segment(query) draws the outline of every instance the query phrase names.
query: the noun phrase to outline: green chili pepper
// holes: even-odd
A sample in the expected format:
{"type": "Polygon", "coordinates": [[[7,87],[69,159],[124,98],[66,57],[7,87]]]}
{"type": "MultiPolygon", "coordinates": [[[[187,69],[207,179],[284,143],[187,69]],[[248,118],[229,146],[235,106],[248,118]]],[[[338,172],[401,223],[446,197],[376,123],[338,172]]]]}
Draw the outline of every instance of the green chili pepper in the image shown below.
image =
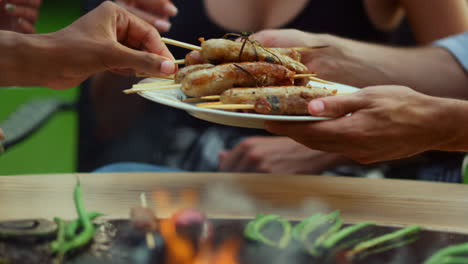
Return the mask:
{"type": "Polygon", "coordinates": [[[309,243],[308,240],[304,241],[304,245],[305,247],[311,255],[316,256],[320,255],[320,253],[319,249],[321,244],[333,234],[337,232],[341,228],[343,221],[341,218],[337,218],[334,224],[328,228],[325,232],[316,239],[315,242],[309,243]]]}
{"type": "Polygon", "coordinates": [[[395,243],[380,247],[370,250],[361,251],[361,252],[353,254],[354,253],[348,253],[347,256],[348,259],[352,259],[358,256],[361,259],[366,258],[366,257],[371,255],[380,253],[389,250],[406,245],[411,243],[417,240],[419,238],[416,236],[412,237],[409,238],[409,239],[398,241],[395,243]]]}
{"type": "Polygon", "coordinates": [[[433,255],[427,260],[426,259],[425,264],[435,264],[448,263],[450,262],[445,262],[445,259],[451,257],[456,257],[456,255],[461,254],[465,254],[468,250],[468,243],[464,243],[458,245],[450,246],[440,250],[433,255]]]}
{"type": "Polygon", "coordinates": [[[466,167],[465,166],[463,178],[463,182],[464,184],[468,184],[468,168],[466,167]]]}
{"type": "Polygon", "coordinates": [[[255,219],[247,224],[244,234],[250,239],[255,241],[259,241],[271,246],[279,247],[280,248],[284,248],[288,246],[291,240],[291,226],[289,222],[285,220],[281,219],[279,215],[265,215],[259,214],[255,219]],[[276,222],[280,223],[283,229],[283,233],[281,237],[278,241],[273,241],[269,239],[262,234],[262,230],[264,226],[272,221],[276,221],[276,222]]]}
{"type": "Polygon", "coordinates": [[[280,248],[286,248],[289,244],[292,238],[291,232],[292,228],[290,223],[286,220],[281,219],[277,221],[282,225],[283,229],[283,234],[279,241],[278,242],[277,246],[280,248]]]}
{"type": "Polygon", "coordinates": [[[83,228],[83,230],[80,234],[70,241],[65,242],[58,250],[58,256],[59,258],[65,255],[69,251],[79,248],[85,245],[91,241],[94,235],[95,229],[91,221],[88,217],[85,210],[83,201],[82,197],[81,184],[78,182],[75,188],[74,195],[74,200],[80,222],[80,224],[83,228]]]}
{"type": "MultiPolygon", "coordinates": [[[[65,235],[67,239],[72,239],[76,234],[76,232],[80,226],[80,219],[75,219],[77,220],[72,221],[66,225],[65,231],[65,235]]],[[[90,212],[92,213],[88,213],[87,216],[91,221],[97,218],[98,217],[105,215],[99,212],[90,212]]]]}
{"type": "Polygon", "coordinates": [[[308,237],[310,233],[314,231],[319,227],[322,225],[335,220],[339,215],[339,211],[335,211],[330,214],[323,216],[322,216],[314,221],[308,221],[304,227],[302,229],[300,235],[300,241],[307,243],[308,243],[308,237]]]}
{"type": "Polygon", "coordinates": [[[54,241],[50,244],[52,252],[55,253],[56,253],[63,244],[65,240],[65,224],[63,220],[59,218],[55,217],[54,220],[56,222],[58,231],[57,232],[57,237],[55,241],[54,241]]]}
{"type": "Polygon", "coordinates": [[[253,240],[258,240],[258,235],[255,231],[254,226],[256,221],[257,221],[265,215],[261,214],[257,214],[255,218],[248,223],[244,231],[244,235],[250,239],[253,240]]]}
{"type": "Polygon", "coordinates": [[[374,223],[370,222],[365,222],[363,223],[362,223],[351,226],[345,227],[347,228],[342,229],[336,233],[332,234],[328,239],[323,242],[321,246],[327,249],[329,249],[333,247],[339,242],[348,236],[355,232],[359,231],[359,230],[369,226],[375,225],[374,223]]]}
{"type": "Polygon", "coordinates": [[[257,239],[262,242],[268,245],[272,246],[276,246],[276,243],[267,238],[261,233],[261,229],[268,223],[272,221],[276,220],[280,218],[280,216],[276,215],[266,215],[264,216],[263,216],[255,222],[253,226],[254,232],[257,236],[257,239]]]}
{"type": "Polygon", "coordinates": [[[252,220],[247,225],[244,231],[244,235],[248,238],[252,240],[258,240],[257,234],[255,233],[254,226],[255,222],[256,221],[252,220]]]}
{"type": "Polygon", "coordinates": [[[456,257],[448,256],[450,257],[446,257],[442,260],[441,264],[464,264],[468,263],[468,258],[466,257],[456,257]]]}
{"type": "Polygon", "coordinates": [[[285,248],[289,245],[291,238],[291,226],[289,222],[285,220],[271,217],[272,218],[266,219],[260,219],[264,221],[262,221],[256,225],[256,232],[258,235],[258,240],[266,244],[271,246],[275,246],[281,248],[285,248]],[[261,230],[266,223],[272,221],[276,221],[280,223],[283,229],[283,234],[279,240],[275,242],[267,238],[262,234],[261,230]]]}
{"type": "Polygon", "coordinates": [[[343,221],[341,218],[337,218],[334,224],[322,235],[317,239],[315,245],[319,245],[320,244],[324,241],[331,235],[335,233],[342,227],[343,221]]]}
{"type": "Polygon", "coordinates": [[[317,213],[305,219],[299,223],[292,229],[292,233],[293,237],[297,240],[300,240],[301,234],[304,228],[304,226],[311,222],[313,222],[322,217],[322,214],[318,213],[317,213]]]}
{"type": "Polygon", "coordinates": [[[352,249],[352,254],[357,254],[360,252],[365,250],[395,239],[401,238],[410,235],[412,235],[419,232],[421,228],[418,226],[413,225],[389,234],[383,235],[379,237],[363,242],[355,246],[353,250],[352,249]]]}
{"type": "Polygon", "coordinates": [[[468,155],[465,155],[465,156],[462,163],[462,170],[463,182],[464,184],[468,184],[468,155]]]}

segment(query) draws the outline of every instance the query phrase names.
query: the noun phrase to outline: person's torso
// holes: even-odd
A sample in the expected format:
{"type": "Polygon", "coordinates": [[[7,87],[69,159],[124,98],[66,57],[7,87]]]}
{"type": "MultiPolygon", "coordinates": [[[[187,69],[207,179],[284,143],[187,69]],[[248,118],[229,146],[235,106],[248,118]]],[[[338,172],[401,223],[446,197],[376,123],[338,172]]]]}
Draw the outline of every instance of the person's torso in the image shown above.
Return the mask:
{"type": "MultiPolygon", "coordinates": [[[[179,13],[176,17],[171,19],[172,25],[171,31],[162,35],[167,37],[194,44],[199,44],[198,38],[203,37],[207,39],[222,37],[225,33],[253,32],[269,28],[291,28],[316,33],[325,33],[358,40],[377,42],[385,42],[389,40],[389,35],[374,28],[366,13],[362,0],[296,0],[292,1],[276,0],[189,0],[173,0],[174,4],[178,7],[179,13]]],[[[169,47],[177,59],[183,58],[188,50],[173,47],[169,47]]]]}
{"type": "MultiPolygon", "coordinates": [[[[235,0],[173,0],[179,11],[178,15],[171,19],[172,25],[170,32],[163,34],[163,36],[199,46],[198,38],[202,37],[206,39],[222,37],[225,33],[237,33],[243,31],[256,31],[266,28],[291,28],[316,33],[325,33],[358,40],[377,42],[385,42],[389,40],[389,35],[375,29],[367,16],[362,0],[235,0]]],[[[175,123],[200,129],[213,125],[207,122],[196,119],[181,111],[176,111],[181,114],[174,118],[175,123]]],[[[181,48],[168,46],[176,59],[183,59],[188,50],[181,48]]]]}

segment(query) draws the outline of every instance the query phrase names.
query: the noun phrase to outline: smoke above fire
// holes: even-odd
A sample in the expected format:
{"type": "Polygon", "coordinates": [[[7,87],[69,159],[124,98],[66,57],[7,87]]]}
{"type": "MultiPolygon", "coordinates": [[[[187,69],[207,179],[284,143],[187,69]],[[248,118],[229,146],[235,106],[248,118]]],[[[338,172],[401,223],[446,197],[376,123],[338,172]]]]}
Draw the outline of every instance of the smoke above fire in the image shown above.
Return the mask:
{"type": "Polygon", "coordinates": [[[256,198],[245,191],[233,182],[225,183],[215,183],[207,187],[201,200],[199,209],[205,212],[213,212],[235,216],[254,216],[259,213],[277,214],[286,217],[298,217],[303,218],[318,213],[324,213],[331,212],[333,208],[329,208],[326,203],[318,199],[305,199],[299,206],[293,207],[289,207],[279,206],[265,199],[256,198]]]}

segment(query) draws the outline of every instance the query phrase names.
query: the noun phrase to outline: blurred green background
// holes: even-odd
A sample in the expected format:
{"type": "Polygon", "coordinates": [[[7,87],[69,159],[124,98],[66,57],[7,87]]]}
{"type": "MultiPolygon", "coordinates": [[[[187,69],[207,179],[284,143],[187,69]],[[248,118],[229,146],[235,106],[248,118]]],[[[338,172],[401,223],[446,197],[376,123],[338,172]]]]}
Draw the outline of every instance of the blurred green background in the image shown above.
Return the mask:
{"type": "MultiPolygon", "coordinates": [[[[0,156],[0,175],[28,174],[37,173],[60,173],[71,172],[75,170],[76,151],[77,123],[76,113],[72,111],[66,111],[55,115],[51,120],[36,133],[28,139],[13,147],[4,154],[0,156]]],[[[79,0],[43,0],[43,4],[40,11],[40,16],[36,28],[38,32],[43,33],[56,31],[66,26],[78,18],[81,12],[79,0]]],[[[77,88],[64,91],[57,91],[39,87],[31,87],[29,88],[0,88],[0,120],[4,120],[11,113],[20,105],[31,99],[55,96],[71,100],[76,99],[77,93],[77,88]]]]}

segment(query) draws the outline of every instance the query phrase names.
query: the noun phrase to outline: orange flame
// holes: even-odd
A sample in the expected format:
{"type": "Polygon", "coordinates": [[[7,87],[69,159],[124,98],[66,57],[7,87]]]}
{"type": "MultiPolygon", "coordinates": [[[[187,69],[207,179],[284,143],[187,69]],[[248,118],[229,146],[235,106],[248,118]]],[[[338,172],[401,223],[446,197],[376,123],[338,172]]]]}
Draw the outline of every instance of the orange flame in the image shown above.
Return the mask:
{"type": "MultiPolygon", "coordinates": [[[[238,264],[237,257],[240,250],[241,242],[237,239],[230,239],[225,241],[216,249],[214,249],[211,236],[202,236],[196,244],[189,239],[177,233],[176,224],[173,218],[160,220],[159,226],[160,232],[165,241],[166,249],[166,264],[238,264]]],[[[173,212],[182,209],[195,208],[199,203],[199,194],[196,190],[190,189],[183,189],[179,195],[180,199],[174,199],[169,191],[165,190],[160,190],[154,191],[152,197],[154,202],[158,207],[158,209],[169,210],[173,212]]]]}
{"type": "Polygon", "coordinates": [[[160,231],[166,243],[166,264],[238,264],[237,256],[240,250],[240,241],[237,239],[231,239],[224,241],[218,249],[214,250],[210,239],[203,240],[199,241],[199,248],[197,251],[189,240],[177,234],[176,230],[175,223],[172,219],[165,219],[160,221],[160,231]]]}
{"type": "Polygon", "coordinates": [[[161,234],[165,240],[166,244],[167,263],[174,264],[191,264],[195,256],[195,250],[190,241],[182,237],[177,234],[175,224],[173,220],[169,219],[164,219],[160,221],[160,230],[161,234]]]}
{"type": "Polygon", "coordinates": [[[193,208],[198,206],[200,199],[199,194],[196,190],[192,189],[185,189],[180,191],[179,196],[178,194],[179,199],[174,198],[174,194],[166,190],[157,190],[153,192],[152,197],[153,201],[158,207],[159,211],[165,211],[169,210],[172,211],[176,211],[182,209],[193,208]]]}
{"type": "Polygon", "coordinates": [[[212,263],[215,264],[237,264],[238,262],[237,258],[239,254],[238,254],[240,250],[240,241],[236,239],[231,239],[226,241],[221,245],[213,259],[212,263]]]}

